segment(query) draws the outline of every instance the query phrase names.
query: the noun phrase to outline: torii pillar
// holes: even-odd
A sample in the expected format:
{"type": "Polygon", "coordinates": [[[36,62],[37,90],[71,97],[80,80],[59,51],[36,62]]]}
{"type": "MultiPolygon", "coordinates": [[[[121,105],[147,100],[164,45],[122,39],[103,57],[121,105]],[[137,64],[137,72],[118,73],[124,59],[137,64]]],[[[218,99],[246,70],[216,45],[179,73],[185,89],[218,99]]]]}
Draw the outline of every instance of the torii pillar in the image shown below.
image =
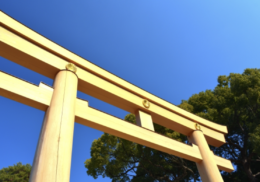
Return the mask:
{"type": "Polygon", "coordinates": [[[70,172],[72,151],[73,135],[74,130],[75,110],[76,95],[77,93],[78,78],[76,74],[76,67],[71,63],[67,65],[66,70],[62,70],[58,72],[54,81],[54,89],[50,105],[46,112],[41,131],[33,163],[33,166],[30,177],[30,182],[70,182],[70,172]]]}
{"type": "Polygon", "coordinates": [[[223,182],[223,179],[218,168],[215,159],[214,161],[214,156],[212,151],[210,149],[202,131],[200,125],[196,124],[195,125],[196,130],[192,132],[190,136],[188,138],[190,142],[196,144],[199,148],[202,157],[202,161],[198,162],[196,162],[196,165],[199,172],[201,178],[203,182],[223,182]]]}

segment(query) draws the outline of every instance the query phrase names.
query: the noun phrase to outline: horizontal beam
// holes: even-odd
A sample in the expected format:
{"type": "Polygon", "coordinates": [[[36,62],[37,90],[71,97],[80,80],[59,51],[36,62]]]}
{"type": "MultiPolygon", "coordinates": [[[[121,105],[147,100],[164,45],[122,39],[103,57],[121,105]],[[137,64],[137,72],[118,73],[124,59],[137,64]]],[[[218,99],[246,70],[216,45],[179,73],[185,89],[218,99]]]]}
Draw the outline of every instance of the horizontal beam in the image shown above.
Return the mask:
{"type": "Polygon", "coordinates": [[[233,165],[232,165],[231,161],[216,155],[214,155],[214,160],[215,160],[217,165],[220,171],[221,170],[229,173],[234,171],[233,165]]]}
{"type": "MultiPolygon", "coordinates": [[[[146,99],[162,108],[163,108],[183,117],[217,131],[222,133],[227,134],[227,127],[222,125],[217,124],[195,115],[180,108],[142,89],[122,79],[99,67],[62,47],[46,38],[32,30],[15,20],[1,11],[0,12],[0,25],[1,25],[12,31],[40,47],[65,60],[73,63],[80,67],[84,70],[86,70],[95,75],[102,78],[107,81],[116,85],[138,96],[146,99]]],[[[52,73],[49,74],[53,75],[52,73]]]]}
{"type": "Polygon", "coordinates": [[[90,107],[85,108],[81,107],[80,102],[77,102],[76,109],[76,117],[75,122],[79,123],[86,126],[102,131],[133,142],[155,149],[160,151],[180,157],[191,161],[198,162],[202,160],[199,149],[195,144],[191,146],[181,142],[172,139],[162,135],[136,125],[125,121],[110,115],[97,110],[90,107]]]}
{"type": "Polygon", "coordinates": [[[43,111],[46,111],[50,103],[52,95],[52,91],[49,89],[43,88],[42,86],[40,87],[31,83],[27,82],[8,74],[0,71],[0,95],[2,96],[30,106],[43,111]]]}
{"type": "MultiPolygon", "coordinates": [[[[156,133],[152,131],[124,121],[115,117],[105,113],[97,110],[90,107],[86,108],[81,106],[82,102],[87,102],[82,100],[81,102],[77,102],[76,107],[76,118],[75,122],[79,123],[81,124],[116,136],[154,149],[173,155],[195,162],[200,162],[202,159],[200,152],[197,146],[193,144],[191,146],[156,133]]],[[[214,155],[214,158],[219,169],[228,172],[234,171],[232,163],[228,160],[224,158],[214,155]]]]}
{"type": "MultiPolygon", "coordinates": [[[[166,127],[183,134],[188,135],[195,130],[194,121],[186,118],[160,106],[152,102],[151,103],[148,109],[144,107],[142,103],[144,98],[118,86],[88,71],[78,68],[77,70],[77,74],[79,78],[78,90],[83,92],[120,108],[132,113],[134,113],[138,110],[142,110],[152,116],[153,122],[166,127]]],[[[54,79],[56,74],[68,64],[67,61],[43,49],[3,27],[0,26],[0,55],[10,60],[46,76],[54,79]]],[[[208,143],[213,146],[218,147],[225,143],[225,138],[223,133],[214,130],[203,125],[201,127],[205,135],[205,137],[208,143]]]]}
{"type": "MultiPolygon", "coordinates": [[[[88,126],[111,134],[140,144],[148,147],[152,148],[196,162],[198,162],[202,160],[200,153],[196,145],[191,146],[172,139],[143,128],[110,115],[92,108],[88,106],[88,102],[77,98],[75,111],[76,117],[75,121],[80,124],[88,126]]],[[[16,101],[44,111],[46,111],[50,103],[52,95],[53,89],[50,87],[43,84],[42,83],[38,86],[32,84],[15,77],[2,72],[0,72],[0,95],[16,101]]],[[[221,157],[215,156],[215,159],[219,169],[229,172],[234,170],[232,165],[230,161],[221,157]]]]}

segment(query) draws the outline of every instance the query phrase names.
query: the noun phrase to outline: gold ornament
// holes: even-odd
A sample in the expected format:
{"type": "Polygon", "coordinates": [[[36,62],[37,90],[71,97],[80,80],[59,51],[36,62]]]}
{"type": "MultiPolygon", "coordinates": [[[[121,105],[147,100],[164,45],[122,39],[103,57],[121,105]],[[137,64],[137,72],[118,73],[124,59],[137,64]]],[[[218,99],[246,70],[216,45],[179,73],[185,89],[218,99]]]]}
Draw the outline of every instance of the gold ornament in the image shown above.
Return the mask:
{"type": "Polygon", "coordinates": [[[150,104],[148,100],[144,99],[143,102],[143,104],[145,108],[149,108],[150,106],[150,104]]]}
{"type": "Polygon", "coordinates": [[[75,73],[76,73],[77,69],[75,65],[72,63],[70,63],[66,65],[66,69],[71,71],[75,73]]]}
{"type": "Polygon", "coordinates": [[[201,126],[197,123],[195,125],[195,129],[197,130],[201,130],[201,126]]]}

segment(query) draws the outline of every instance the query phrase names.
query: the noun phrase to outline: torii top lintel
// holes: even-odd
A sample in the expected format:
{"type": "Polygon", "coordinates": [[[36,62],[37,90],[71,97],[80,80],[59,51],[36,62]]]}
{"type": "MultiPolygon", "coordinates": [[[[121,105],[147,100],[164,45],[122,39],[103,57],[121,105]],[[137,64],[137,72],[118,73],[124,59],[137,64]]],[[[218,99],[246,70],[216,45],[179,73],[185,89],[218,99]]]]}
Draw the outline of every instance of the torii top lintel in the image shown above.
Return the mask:
{"type": "Polygon", "coordinates": [[[150,93],[124,80],[97,66],[85,59],[73,53],[59,45],[53,42],[22,24],[4,13],[0,10],[0,56],[4,57],[14,62],[53,79],[60,69],[64,69],[68,62],[74,63],[78,68],[77,73],[79,80],[78,90],[102,100],[130,112],[135,113],[136,110],[142,110],[150,114],[153,118],[153,122],[174,130],[183,134],[188,135],[193,131],[196,130],[195,126],[196,122],[200,124],[207,141],[210,145],[218,147],[225,143],[224,135],[228,133],[226,126],[220,125],[207,120],[186,111],[150,93]],[[144,99],[148,100],[150,104],[150,107],[144,107],[143,103],[144,99]]]}

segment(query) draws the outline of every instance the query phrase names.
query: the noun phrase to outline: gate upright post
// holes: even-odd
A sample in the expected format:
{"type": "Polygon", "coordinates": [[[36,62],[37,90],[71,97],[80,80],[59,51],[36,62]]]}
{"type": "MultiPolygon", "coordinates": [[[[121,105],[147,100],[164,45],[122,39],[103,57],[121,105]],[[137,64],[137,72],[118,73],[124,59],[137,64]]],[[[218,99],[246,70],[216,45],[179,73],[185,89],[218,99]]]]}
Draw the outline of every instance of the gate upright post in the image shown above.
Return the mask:
{"type": "Polygon", "coordinates": [[[77,68],[72,64],[67,64],[67,70],[61,70],[56,76],[55,81],[54,79],[53,93],[50,105],[46,112],[41,131],[35,155],[32,169],[29,182],[69,182],[70,178],[70,172],[72,149],[74,127],[76,94],[77,94],[78,77],[75,73],[77,68]]]}
{"type": "Polygon", "coordinates": [[[189,137],[189,141],[197,145],[200,151],[202,157],[202,161],[196,163],[200,176],[203,182],[223,182],[223,180],[219,170],[213,157],[213,151],[212,153],[205,138],[202,130],[200,130],[200,126],[199,125],[199,129],[196,130],[192,132],[192,133],[189,137]]]}

